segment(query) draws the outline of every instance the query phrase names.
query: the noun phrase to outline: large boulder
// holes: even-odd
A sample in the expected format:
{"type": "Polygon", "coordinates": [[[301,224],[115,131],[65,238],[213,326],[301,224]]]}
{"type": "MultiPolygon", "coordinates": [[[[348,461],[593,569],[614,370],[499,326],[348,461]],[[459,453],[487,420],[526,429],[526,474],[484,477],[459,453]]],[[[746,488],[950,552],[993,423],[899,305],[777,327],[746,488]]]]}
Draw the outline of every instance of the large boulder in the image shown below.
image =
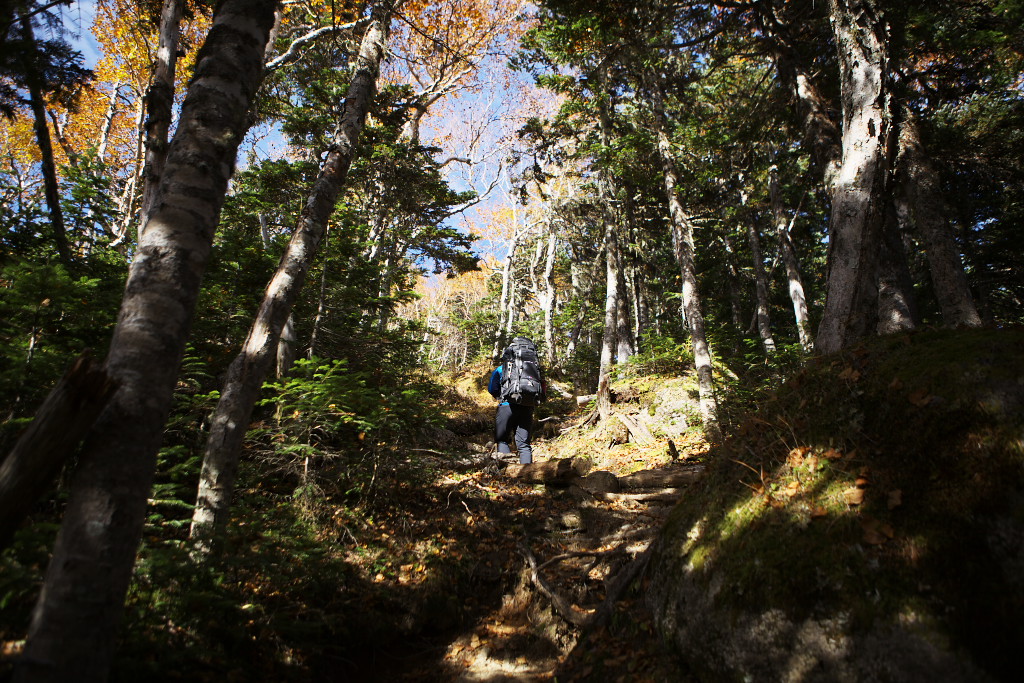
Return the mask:
{"type": "Polygon", "coordinates": [[[960,681],[1017,680],[1024,655],[1024,414],[1024,333],[1020,330],[919,333],[881,339],[843,354],[819,359],[791,380],[715,454],[705,476],[689,490],[672,513],[649,570],[646,597],[664,637],[674,643],[700,679],[719,681],[960,681]]]}

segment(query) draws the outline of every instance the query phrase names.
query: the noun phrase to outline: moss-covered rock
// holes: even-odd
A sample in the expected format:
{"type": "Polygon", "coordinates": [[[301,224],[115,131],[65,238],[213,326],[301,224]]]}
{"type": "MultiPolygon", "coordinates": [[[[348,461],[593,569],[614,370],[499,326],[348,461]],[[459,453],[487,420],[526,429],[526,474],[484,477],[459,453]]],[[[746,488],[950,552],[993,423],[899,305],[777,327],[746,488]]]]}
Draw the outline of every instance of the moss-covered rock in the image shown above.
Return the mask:
{"type": "Polygon", "coordinates": [[[842,354],[819,359],[788,382],[714,457],[706,476],[673,511],[653,563],[647,596],[662,631],[709,680],[980,680],[1013,678],[1024,653],[1024,403],[1024,330],[998,331],[932,332],[879,339],[842,354]]]}

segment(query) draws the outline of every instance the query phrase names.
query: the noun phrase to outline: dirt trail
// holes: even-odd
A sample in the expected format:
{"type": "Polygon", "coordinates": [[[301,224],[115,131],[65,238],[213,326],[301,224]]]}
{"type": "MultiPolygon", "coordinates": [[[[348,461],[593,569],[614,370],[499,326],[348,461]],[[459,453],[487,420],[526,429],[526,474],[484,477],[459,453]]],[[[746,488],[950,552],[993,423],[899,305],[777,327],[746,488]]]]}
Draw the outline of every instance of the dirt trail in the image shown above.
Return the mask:
{"type": "MultiPolygon", "coordinates": [[[[683,665],[659,648],[639,593],[647,551],[681,489],[659,490],[660,496],[634,489],[602,493],[600,476],[590,476],[567,485],[528,484],[509,476],[507,466],[517,461],[515,456],[499,456],[485,447],[494,404],[461,386],[461,393],[479,407],[464,423],[477,428],[465,445],[464,456],[454,460],[437,457],[439,482],[449,489],[445,500],[464,514],[467,524],[486,527],[473,553],[481,583],[500,588],[498,594],[482,600],[461,627],[423,644],[423,656],[414,656],[389,674],[402,681],[634,681],[687,680],[683,665]]],[[[606,450],[590,443],[590,458],[596,470],[622,475],[639,470],[665,471],[663,448],[606,450]]],[[[578,431],[552,440],[534,440],[535,461],[546,462],[579,448],[594,435],[578,431]]],[[[700,465],[674,461],[669,467],[675,472],[699,470],[700,465]]]]}

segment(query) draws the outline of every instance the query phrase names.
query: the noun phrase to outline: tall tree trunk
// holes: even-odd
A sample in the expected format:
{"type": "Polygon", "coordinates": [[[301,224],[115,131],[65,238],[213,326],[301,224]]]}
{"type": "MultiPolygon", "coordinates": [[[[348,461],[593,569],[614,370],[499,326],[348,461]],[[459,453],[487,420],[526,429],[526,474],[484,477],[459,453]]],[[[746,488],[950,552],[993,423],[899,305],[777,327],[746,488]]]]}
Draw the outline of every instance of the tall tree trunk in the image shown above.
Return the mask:
{"type": "Polygon", "coordinates": [[[786,269],[789,295],[792,303],[795,320],[801,345],[806,352],[814,352],[814,340],[810,322],[809,312],[797,256],[790,232],[790,221],[787,221],[778,180],[778,169],[774,166],[770,172],[769,194],[776,231],[778,236],[780,253],[786,269]]]}
{"type": "Polygon", "coordinates": [[[738,259],[732,244],[732,240],[727,231],[723,231],[721,236],[725,252],[725,259],[727,270],[727,280],[730,305],[730,317],[732,325],[736,333],[737,340],[733,350],[738,353],[740,349],[740,343],[745,334],[743,323],[743,316],[741,290],[741,278],[738,266],[738,259]]]}
{"type": "Polygon", "coordinates": [[[630,293],[626,283],[624,258],[617,239],[616,246],[619,252],[618,257],[619,266],[618,273],[618,304],[616,316],[617,340],[617,348],[616,353],[617,363],[622,364],[628,361],[635,352],[634,348],[630,293]]]}
{"type": "Polygon", "coordinates": [[[755,317],[760,338],[767,354],[772,356],[776,351],[776,346],[771,329],[768,280],[764,266],[759,229],[756,224],[756,220],[747,209],[747,194],[745,190],[741,190],[741,205],[744,209],[742,213],[747,225],[748,243],[751,250],[752,264],[755,281],[755,296],[756,304],[755,317]]]}
{"type": "Polygon", "coordinates": [[[908,203],[909,212],[925,246],[933,287],[941,309],[944,325],[950,327],[980,327],[982,323],[967,281],[960,255],[949,223],[938,172],[922,143],[916,121],[910,111],[905,109],[900,127],[899,144],[898,179],[908,203]]]}
{"type": "Polygon", "coordinates": [[[115,81],[112,87],[107,109],[104,116],[104,121],[100,133],[99,142],[97,148],[97,158],[101,161],[106,161],[106,152],[114,119],[118,112],[118,105],[119,93],[121,85],[120,81],[115,81]]]}
{"type": "Polygon", "coordinates": [[[106,362],[107,374],[121,386],[98,420],[83,447],[44,586],[32,617],[24,655],[17,665],[14,681],[103,681],[107,679],[115,635],[141,534],[159,447],[204,270],[207,263],[219,213],[262,70],[263,49],[273,18],[275,0],[226,0],[219,7],[200,57],[170,150],[154,210],[148,217],[148,229],[136,252],[106,362]]]}
{"type": "Polygon", "coordinates": [[[145,160],[143,174],[145,180],[141,207],[143,215],[147,215],[151,209],[166,159],[168,133],[171,122],[174,96],[180,24],[185,0],[164,0],[161,16],[157,54],[152,80],[144,99],[147,115],[144,125],[145,160]]]}
{"type": "Polygon", "coordinates": [[[119,248],[123,254],[128,250],[123,246],[130,236],[130,229],[134,221],[135,214],[134,207],[138,196],[137,189],[142,173],[144,154],[142,129],[145,116],[144,97],[137,97],[137,103],[135,116],[137,132],[133,167],[132,172],[117,202],[119,217],[115,238],[110,246],[114,248],[119,248]]]}
{"type": "Polygon", "coordinates": [[[510,339],[515,320],[514,302],[516,285],[514,279],[515,256],[520,240],[526,236],[526,230],[520,230],[515,209],[513,207],[513,234],[503,263],[502,276],[502,283],[498,309],[498,324],[492,350],[492,358],[499,358],[506,341],[510,339]]]}
{"type": "Polygon", "coordinates": [[[681,269],[683,305],[693,347],[702,416],[706,433],[712,441],[721,442],[722,436],[714,388],[711,350],[707,338],[699,291],[694,258],[693,225],[677,194],[678,177],[675,160],[667,133],[662,91],[659,84],[650,88],[659,156],[662,164],[664,185],[668,203],[675,255],[681,269]]]}
{"type": "Polygon", "coordinates": [[[558,351],[555,343],[554,326],[554,317],[557,304],[557,292],[554,275],[554,269],[557,252],[557,234],[552,230],[548,235],[546,256],[543,281],[545,285],[543,300],[544,314],[544,335],[549,367],[558,367],[558,351]]]}
{"type": "Polygon", "coordinates": [[[619,304],[619,265],[615,223],[611,220],[607,220],[605,238],[606,284],[605,313],[601,349],[597,395],[597,407],[602,420],[608,419],[611,412],[611,393],[610,389],[612,370],[614,364],[618,330],[617,319],[619,304]]]}
{"type": "Polygon", "coordinates": [[[48,211],[53,239],[60,261],[67,267],[71,267],[72,259],[60,204],[60,193],[52,144],[46,114],[46,105],[43,94],[43,78],[34,62],[36,46],[30,18],[21,17],[22,30],[27,41],[32,47],[32,53],[25,55],[24,65],[31,109],[33,113],[35,134],[41,157],[41,169],[43,177],[44,195],[48,211]]]}
{"type": "Polygon", "coordinates": [[[876,331],[879,335],[889,334],[914,329],[917,324],[917,308],[913,290],[913,281],[908,264],[895,206],[890,205],[886,215],[879,258],[878,307],[878,319],[876,331]]]}
{"type": "Polygon", "coordinates": [[[318,297],[317,312],[314,320],[308,349],[307,358],[312,359],[316,354],[317,345],[320,332],[326,313],[327,276],[328,272],[327,244],[330,235],[329,226],[325,230],[323,241],[323,246],[324,256],[321,274],[320,288],[318,297]]]}
{"type": "Polygon", "coordinates": [[[804,136],[809,145],[814,159],[821,168],[826,188],[831,190],[838,177],[841,163],[842,143],[840,127],[830,114],[832,107],[817,85],[812,75],[812,70],[800,56],[794,45],[789,25],[779,17],[772,2],[758,2],[753,5],[764,33],[769,39],[769,48],[781,82],[789,91],[797,110],[803,117],[804,136]]]}
{"type": "Polygon", "coordinates": [[[889,64],[888,49],[888,28],[874,0],[829,0],[830,18],[837,45],[841,76],[843,119],[843,154],[842,167],[833,192],[826,301],[817,341],[818,350],[825,354],[837,351],[874,332],[877,322],[879,249],[887,196],[892,126],[891,95],[887,86],[889,64]]]}
{"type": "Polygon", "coordinates": [[[383,1],[373,6],[373,19],[362,39],[356,68],[346,98],[334,143],[307,199],[295,231],[267,290],[242,350],[229,367],[223,390],[212,420],[205,451],[196,504],[190,534],[199,555],[208,555],[213,551],[227,524],[241,447],[259,391],[274,359],[279,337],[303,284],[349,169],[374,91],[385,48],[393,7],[391,2],[383,1]]]}

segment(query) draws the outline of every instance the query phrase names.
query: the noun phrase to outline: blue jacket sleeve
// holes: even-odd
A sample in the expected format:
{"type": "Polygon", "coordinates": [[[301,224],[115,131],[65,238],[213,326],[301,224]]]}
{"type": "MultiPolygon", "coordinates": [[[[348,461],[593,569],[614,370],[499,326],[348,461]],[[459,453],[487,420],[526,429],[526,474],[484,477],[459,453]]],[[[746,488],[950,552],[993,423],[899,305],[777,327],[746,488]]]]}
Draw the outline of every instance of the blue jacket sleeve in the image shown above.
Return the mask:
{"type": "Polygon", "coordinates": [[[500,395],[501,386],[502,368],[500,365],[491,375],[488,387],[488,391],[494,398],[498,398],[500,395]]]}

